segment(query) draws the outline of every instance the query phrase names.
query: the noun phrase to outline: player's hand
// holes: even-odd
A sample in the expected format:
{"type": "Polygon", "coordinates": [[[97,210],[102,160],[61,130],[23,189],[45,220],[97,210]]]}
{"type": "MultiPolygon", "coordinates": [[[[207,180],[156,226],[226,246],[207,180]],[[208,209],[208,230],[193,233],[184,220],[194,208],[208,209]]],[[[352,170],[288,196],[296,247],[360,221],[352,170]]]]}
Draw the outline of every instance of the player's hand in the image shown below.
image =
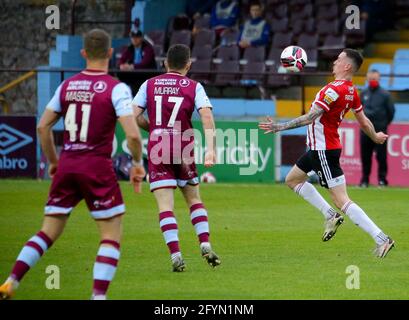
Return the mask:
{"type": "Polygon", "coordinates": [[[135,165],[131,167],[130,172],[130,182],[134,187],[135,194],[136,193],[141,193],[141,186],[144,176],[145,178],[146,173],[143,165],[135,165]]]}
{"type": "Polygon", "coordinates": [[[265,131],[264,134],[273,133],[280,131],[279,128],[279,124],[275,122],[274,121],[271,117],[267,117],[267,121],[264,122],[260,122],[258,128],[265,131]]]}
{"type": "Polygon", "coordinates": [[[207,168],[214,166],[216,162],[216,155],[214,151],[207,151],[205,157],[204,166],[207,168]]]}
{"type": "Polygon", "coordinates": [[[51,179],[52,178],[55,176],[55,175],[57,171],[58,165],[58,163],[52,164],[54,163],[50,163],[48,169],[48,173],[51,179]]]}
{"type": "Polygon", "coordinates": [[[377,132],[375,138],[374,142],[378,144],[384,144],[388,137],[388,135],[382,132],[377,132]]]}

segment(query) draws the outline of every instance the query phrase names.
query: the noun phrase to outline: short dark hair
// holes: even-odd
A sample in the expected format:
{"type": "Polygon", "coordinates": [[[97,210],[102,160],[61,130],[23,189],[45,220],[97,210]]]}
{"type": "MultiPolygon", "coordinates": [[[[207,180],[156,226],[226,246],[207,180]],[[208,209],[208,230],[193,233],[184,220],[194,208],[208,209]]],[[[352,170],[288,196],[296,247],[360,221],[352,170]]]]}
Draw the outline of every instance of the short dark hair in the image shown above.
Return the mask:
{"type": "Polygon", "coordinates": [[[347,57],[351,59],[353,63],[355,72],[358,71],[361,66],[363,62],[363,58],[362,54],[358,51],[354,49],[347,48],[342,51],[346,53],[347,57]]]}
{"type": "Polygon", "coordinates": [[[108,58],[108,52],[111,47],[111,38],[109,34],[105,31],[101,29],[93,29],[84,35],[84,48],[86,52],[89,59],[104,59],[108,58]]]}
{"type": "Polygon", "coordinates": [[[376,69],[371,69],[367,72],[370,73],[375,73],[380,74],[380,72],[376,69]]]}
{"type": "Polygon", "coordinates": [[[186,66],[190,60],[190,49],[188,46],[181,44],[176,44],[171,46],[168,50],[167,55],[167,60],[168,66],[171,70],[172,69],[180,70],[186,67],[186,66]]]}
{"type": "Polygon", "coordinates": [[[251,1],[249,4],[249,7],[256,6],[258,6],[262,8],[263,6],[261,2],[257,0],[253,0],[255,1],[251,1]]]}

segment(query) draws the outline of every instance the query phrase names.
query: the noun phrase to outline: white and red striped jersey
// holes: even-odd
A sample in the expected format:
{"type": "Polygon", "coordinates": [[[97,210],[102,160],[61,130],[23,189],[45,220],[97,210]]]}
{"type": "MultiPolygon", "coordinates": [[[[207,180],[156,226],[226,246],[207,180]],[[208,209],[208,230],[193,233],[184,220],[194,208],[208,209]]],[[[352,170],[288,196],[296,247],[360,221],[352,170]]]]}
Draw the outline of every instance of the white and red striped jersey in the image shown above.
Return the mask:
{"type": "Polygon", "coordinates": [[[351,109],[355,112],[359,112],[363,110],[363,108],[357,91],[352,82],[348,80],[336,80],[323,87],[317,94],[315,99],[312,104],[319,106],[324,109],[325,112],[318,118],[313,121],[307,128],[307,144],[311,150],[325,150],[340,149],[342,148],[339,137],[338,128],[343,119],[345,114],[351,109]]]}

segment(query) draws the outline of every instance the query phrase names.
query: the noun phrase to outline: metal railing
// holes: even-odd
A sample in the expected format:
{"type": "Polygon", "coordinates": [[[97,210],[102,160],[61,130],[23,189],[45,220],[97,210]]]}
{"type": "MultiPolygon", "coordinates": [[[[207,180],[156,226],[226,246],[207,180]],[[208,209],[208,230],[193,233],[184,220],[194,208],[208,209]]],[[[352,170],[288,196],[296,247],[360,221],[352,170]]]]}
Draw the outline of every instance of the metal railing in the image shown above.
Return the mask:
{"type": "MultiPolygon", "coordinates": [[[[289,77],[292,79],[290,85],[282,86],[283,88],[293,86],[300,87],[301,91],[301,99],[302,105],[300,113],[304,114],[306,110],[306,79],[310,77],[321,77],[324,79],[322,85],[327,83],[326,78],[332,77],[332,72],[305,71],[297,73],[287,73],[269,72],[257,73],[238,71],[240,72],[209,70],[211,71],[193,71],[189,72],[188,76],[197,75],[204,75],[209,77],[208,85],[224,88],[229,87],[248,88],[260,87],[264,89],[277,89],[281,87],[277,86],[268,86],[267,81],[270,76],[289,77]],[[234,84],[228,84],[218,85],[214,83],[214,80],[217,75],[228,75],[234,77],[234,84]],[[262,80],[258,80],[251,85],[242,84],[240,81],[244,76],[246,77],[253,76],[262,80]]],[[[0,76],[2,72],[18,73],[25,72],[26,74],[20,77],[11,83],[1,88],[0,89],[0,93],[3,88],[9,88],[13,87],[37,73],[45,72],[46,73],[60,73],[60,83],[64,80],[66,73],[77,73],[83,71],[83,69],[77,68],[38,68],[34,70],[32,69],[16,69],[0,68],[0,76]]],[[[123,71],[119,69],[109,69],[109,74],[115,76],[128,74],[138,76],[134,79],[142,80],[141,79],[145,80],[150,77],[157,75],[163,74],[165,70],[152,69],[148,69],[127,71],[123,71]]],[[[395,77],[409,77],[409,75],[395,75],[395,77]]],[[[361,73],[354,76],[360,77],[365,76],[365,74],[361,73]]],[[[4,97],[2,101],[0,98],[0,103],[7,104],[4,97]]],[[[389,77],[392,75],[380,75],[389,77]]]]}

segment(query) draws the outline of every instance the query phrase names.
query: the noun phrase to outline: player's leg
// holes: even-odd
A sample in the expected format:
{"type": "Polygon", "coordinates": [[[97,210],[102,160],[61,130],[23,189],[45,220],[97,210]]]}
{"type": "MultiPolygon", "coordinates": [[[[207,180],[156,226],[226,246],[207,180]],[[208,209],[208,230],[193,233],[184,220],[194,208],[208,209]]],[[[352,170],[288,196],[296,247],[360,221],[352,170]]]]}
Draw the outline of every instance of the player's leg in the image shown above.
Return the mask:
{"type": "Polygon", "coordinates": [[[386,256],[389,251],[394,245],[394,241],[383,232],[367,215],[357,204],[351,201],[347,193],[346,184],[344,183],[336,186],[330,187],[329,191],[333,201],[336,206],[343,212],[359,227],[366,232],[373,238],[377,245],[374,254],[377,256],[382,258],[386,256]]]}
{"type": "MultiPolygon", "coordinates": [[[[313,170],[314,167],[313,162],[313,151],[309,151],[300,158],[287,175],[285,181],[288,187],[292,189],[293,191],[319,210],[323,215],[326,220],[333,218],[337,213],[330,205],[321,195],[315,187],[311,183],[307,182],[308,177],[307,173],[313,170]]],[[[322,184],[322,180],[320,177],[320,181],[322,184]]]]}
{"type": "Polygon", "coordinates": [[[101,240],[93,270],[93,279],[94,277],[92,299],[97,300],[105,300],[109,286],[113,279],[116,271],[120,256],[120,245],[122,233],[122,215],[117,215],[112,218],[104,220],[96,220],[97,225],[100,233],[100,238],[101,240]]]}
{"type": "Polygon", "coordinates": [[[107,164],[103,174],[99,174],[92,172],[76,176],[79,183],[79,188],[86,202],[92,217],[96,222],[100,235],[100,243],[93,269],[93,286],[92,299],[97,300],[105,300],[109,286],[115,275],[120,257],[120,244],[122,232],[122,216],[125,212],[125,207],[120,188],[111,164],[107,164]]]}
{"type": "Polygon", "coordinates": [[[190,210],[190,216],[193,227],[194,226],[196,234],[198,238],[202,255],[206,260],[208,264],[214,267],[220,265],[221,263],[220,259],[216,253],[212,249],[209,239],[210,232],[209,229],[208,216],[207,211],[202,202],[199,191],[199,185],[197,184],[193,185],[188,183],[184,187],[180,187],[186,202],[190,210]]]}
{"type": "Polygon", "coordinates": [[[170,255],[174,272],[181,272],[185,270],[185,264],[181,252],[179,245],[178,228],[178,224],[173,212],[174,204],[174,191],[172,186],[168,188],[163,188],[154,190],[153,193],[155,197],[159,211],[159,221],[161,230],[166,244],[169,250],[170,255]]]}
{"type": "Polygon", "coordinates": [[[52,245],[62,233],[68,219],[68,216],[45,216],[41,230],[29,239],[20,252],[9,276],[5,283],[0,288],[0,300],[4,299],[8,299],[12,297],[19,284],[25,275],[38,261],[42,256],[52,245]]]}

